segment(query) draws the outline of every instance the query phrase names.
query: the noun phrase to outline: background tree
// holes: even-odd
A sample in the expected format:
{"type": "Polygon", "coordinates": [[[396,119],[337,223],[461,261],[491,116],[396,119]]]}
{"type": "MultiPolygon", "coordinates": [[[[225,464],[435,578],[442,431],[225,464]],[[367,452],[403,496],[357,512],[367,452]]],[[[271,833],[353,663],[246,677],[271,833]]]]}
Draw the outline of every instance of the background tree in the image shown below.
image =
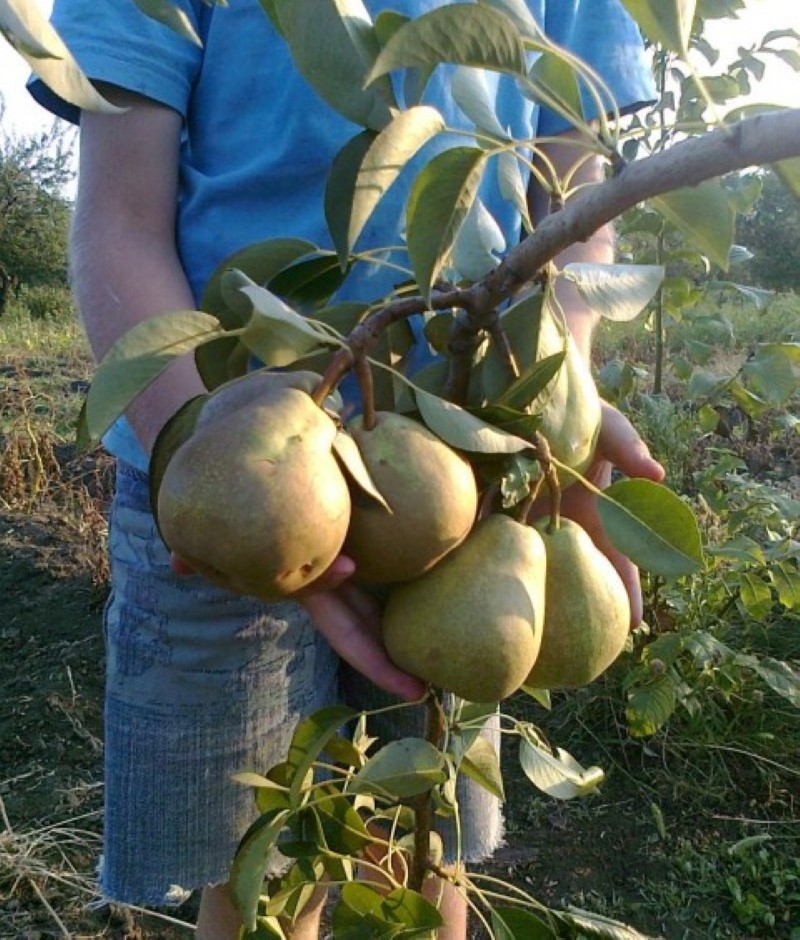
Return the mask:
{"type": "Polygon", "coordinates": [[[750,213],[740,217],[737,229],[737,241],[753,254],[743,271],[751,284],[779,291],[800,290],[800,207],[796,201],[787,198],[784,185],[771,169],[758,171],[762,187],[761,195],[750,213]]]}
{"type": "MultiPolygon", "coordinates": [[[[72,139],[64,125],[54,124],[50,129],[18,137],[0,129],[0,314],[4,310],[11,294],[23,286],[67,286],[67,237],[71,207],[63,191],[73,174],[70,163],[72,139]]],[[[3,109],[0,100],[0,127],[2,127],[3,109]]]]}

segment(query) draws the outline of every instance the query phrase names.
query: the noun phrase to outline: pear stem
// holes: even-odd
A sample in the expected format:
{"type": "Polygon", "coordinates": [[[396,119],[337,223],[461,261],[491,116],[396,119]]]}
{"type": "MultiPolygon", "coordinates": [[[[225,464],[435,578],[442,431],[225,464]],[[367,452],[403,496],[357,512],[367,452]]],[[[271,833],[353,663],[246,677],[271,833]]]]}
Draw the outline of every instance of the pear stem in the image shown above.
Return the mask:
{"type": "Polygon", "coordinates": [[[363,428],[367,431],[373,430],[377,422],[374,398],[374,388],[372,372],[366,356],[362,354],[356,356],[354,368],[361,394],[363,411],[363,428]]]}
{"type": "Polygon", "coordinates": [[[557,531],[560,527],[561,489],[556,468],[553,463],[548,442],[545,436],[537,431],[535,437],[535,442],[538,458],[541,464],[545,481],[549,490],[550,506],[550,518],[547,528],[548,532],[557,531]]]}
{"type": "MultiPolygon", "coordinates": [[[[414,850],[409,879],[409,887],[417,892],[421,891],[424,879],[431,866],[430,853],[430,838],[433,816],[432,798],[429,792],[416,797],[412,802],[415,814],[414,850]]],[[[432,689],[426,703],[426,740],[435,747],[440,747],[444,731],[444,713],[442,705],[442,694],[440,690],[432,689]]]]}

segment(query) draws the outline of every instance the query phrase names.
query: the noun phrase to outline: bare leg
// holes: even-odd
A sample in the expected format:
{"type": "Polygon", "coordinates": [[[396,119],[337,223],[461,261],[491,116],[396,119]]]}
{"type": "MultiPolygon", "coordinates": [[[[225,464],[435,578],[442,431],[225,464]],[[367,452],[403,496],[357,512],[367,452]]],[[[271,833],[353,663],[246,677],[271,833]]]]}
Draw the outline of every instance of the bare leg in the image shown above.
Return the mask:
{"type": "MultiPolygon", "coordinates": [[[[227,885],[220,885],[203,889],[196,934],[197,940],[238,940],[241,920],[232,899],[227,885]]],[[[294,940],[317,940],[319,933],[320,919],[327,891],[321,887],[314,894],[294,924],[283,924],[286,935],[294,940]]]]}

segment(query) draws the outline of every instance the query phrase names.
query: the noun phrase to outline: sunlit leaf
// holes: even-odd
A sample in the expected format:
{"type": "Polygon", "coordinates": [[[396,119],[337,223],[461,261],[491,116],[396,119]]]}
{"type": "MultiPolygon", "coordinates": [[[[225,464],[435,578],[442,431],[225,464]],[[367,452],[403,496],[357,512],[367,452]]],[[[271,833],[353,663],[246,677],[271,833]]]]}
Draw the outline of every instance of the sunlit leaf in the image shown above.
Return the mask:
{"type": "Polygon", "coordinates": [[[655,197],[650,202],[698,248],[723,270],[727,270],[731,245],[734,237],[735,213],[723,187],[718,180],[708,180],[693,187],[681,189],[655,197]]]}
{"type": "Polygon", "coordinates": [[[524,773],[535,786],[552,797],[565,800],[587,795],[595,791],[605,777],[600,767],[583,768],[570,754],[558,747],[554,753],[531,734],[521,736],[520,745],[520,763],[524,773]]]}
{"type": "Polygon", "coordinates": [[[775,163],[772,167],[775,172],[795,199],[800,199],[800,157],[797,157],[775,163]]]}
{"type": "Polygon", "coordinates": [[[771,689],[791,703],[795,707],[800,707],[800,674],[787,663],[783,661],[743,654],[738,654],[735,659],[735,663],[751,668],[771,689]]]}
{"type": "Polygon", "coordinates": [[[282,29],[299,72],[328,104],[349,120],[362,127],[379,130],[391,120],[391,109],[395,104],[390,82],[382,80],[365,88],[365,79],[380,49],[369,14],[361,0],[273,0],[282,29]]]}
{"type": "Polygon", "coordinates": [[[742,604],[750,617],[756,620],[761,620],[768,615],[772,607],[772,593],[768,584],[761,578],[743,571],[739,576],[739,594],[742,604]]]}
{"type": "Polygon", "coordinates": [[[325,196],[326,219],[341,261],[347,257],[380,200],[419,149],[445,127],[441,114],[433,107],[419,106],[398,113],[380,133],[365,132],[352,139],[336,157],[327,181],[325,196]]]}
{"type": "Polygon", "coordinates": [[[569,121],[583,121],[583,106],[577,77],[574,67],[556,52],[544,52],[536,60],[529,73],[530,88],[534,96],[545,94],[542,103],[552,108],[557,107],[561,114],[569,121]]]}
{"type": "Polygon", "coordinates": [[[238,847],[231,868],[229,879],[231,892],[246,929],[255,931],[258,904],[262,891],[266,871],[274,852],[280,833],[290,816],[290,810],[282,810],[269,814],[263,814],[249,827],[238,847]]]}
{"type": "Polygon", "coordinates": [[[453,71],[451,91],[454,100],[464,114],[475,126],[477,130],[484,134],[502,139],[508,139],[508,133],[499,120],[496,113],[496,96],[489,84],[487,73],[484,69],[473,68],[465,66],[458,66],[453,71]]]}
{"type": "Polygon", "coordinates": [[[458,231],[450,256],[450,263],[460,277],[476,281],[488,274],[499,262],[499,255],[506,249],[506,242],[500,227],[479,197],[472,204],[458,231]]]}
{"type": "Polygon", "coordinates": [[[690,508],[678,497],[665,487],[647,480],[629,479],[612,484],[598,501],[598,509],[604,530],[617,549],[632,559],[639,567],[668,579],[673,579],[699,570],[703,562],[702,542],[697,522],[690,508]]]}
{"type": "Polygon", "coordinates": [[[24,0],[0,0],[0,32],[38,77],[61,98],[80,109],[110,113],[122,113],[125,109],[115,107],[98,93],[80,69],[66,46],[44,15],[38,4],[24,0]]]}
{"type": "Polygon", "coordinates": [[[561,274],[574,284],[593,311],[612,321],[622,322],[631,320],[644,310],[657,293],[664,277],[665,269],[660,265],[644,265],[571,263],[565,266],[561,274]]]}
{"type": "Polygon", "coordinates": [[[489,454],[506,454],[515,453],[531,448],[530,442],[505,432],[488,424],[457,405],[430,393],[414,385],[413,390],[417,405],[425,423],[431,430],[454,448],[470,452],[489,454]]]}
{"type": "Polygon", "coordinates": [[[98,440],[138,396],[175,360],[191,352],[198,346],[224,334],[219,321],[214,317],[199,311],[179,311],[165,314],[142,321],[115,342],[96,370],[89,392],[86,410],[87,430],[91,440],[98,440]]]}
{"type": "Polygon", "coordinates": [[[622,0],[623,4],[638,24],[645,36],[653,42],[681,54],[688,54],[689,42],[696,4],[696,0],[622,0]]]}
{"type": "Polygon", "coordinates": [[[783,405],[792,397],[800,386],[800,343],[765,343],[758,347],[754,354],[749,357],[743,368],[743,372],[753,390],[763,398],[775,405],[783,405]]]}
{"type": "Polygon", "coordinates": [[[332,445],[337,457],[344,466],[350,477],[360,490],[365,493],[388,512],[392,512],[390,507],[378,489],[372,478],[355,441],[348,433],[340,430],[336,435],[332,445]]]}
{"type": "Polygon", "coordinates": [[[356,773],[351,782],[352,792],[367,792],[399,798],[404,798],[425,793],[445,780],[444,759],[440,751],[428,742],[420,738],[402,738],[385,745],[356,773]]]}
{"type": "Polygon", "coordinates": [[[770,569],[770,576],[776,588],[781,604],[788,609],[793,610],[800,609],[800,572],[789,563],[779,562],[770,569]]]}
{"type": "Polygon", "coordinates": [[[378,57],[367,80],[371,81],[395,69],[415,67],[429,69],[446,62],[510,73],[522,76],[526,75],[527,65],[521,35],[512,20],[501,12],[483,4],[467,4],[455,3],[436,8],[406,23],[395,32],[378,57]]]}
{"type": "Polygon", "coordinates": [[[570,905],[567,910],[558,912],[558,917],[574,928],[578,928],[581,937],[592,938],[603,938],[603,940],[656,940],[652,936],[648,936],[625,924],[596,913],[584,911],[570,905]]]}
{"type": "Polygon", "coordinates": [[[178,35],[197,46],[202,47],[202,42],[196,31],[192,22],[187,13],[171,0],[133,0],[138,9],[147,16],[165,25],[178,35]]]}
{"type": "Polygon", "coordinates": [[[452,147],[431,159],[415,178],[407,203],[407,242],[409,255],[419,288],[425,297],[429,296],[432,286],[445,264],[460,227],[475,199],[485,166],[486,156],[482,149],[469,147],[452,147]]]}
{"type": "Polygon", "coordinates": [[[505,799],[502,774],[498,755],[492,743],[485,736],[477,735],[460,762],[460,770],[485,789],[501,800],[505,799]]]}
{"type": "Polygon", "coordinates": [[[290,793],[293,807],[298,805],[308,770],[324,749],[327,741],[334,737],[343,724],[353,719],[357,714],[354,710],[342,705],[331,705],[323,708],[313,713],[299,723],[294,732],[288,752],[287,765],[291,774],[290,793]]]}

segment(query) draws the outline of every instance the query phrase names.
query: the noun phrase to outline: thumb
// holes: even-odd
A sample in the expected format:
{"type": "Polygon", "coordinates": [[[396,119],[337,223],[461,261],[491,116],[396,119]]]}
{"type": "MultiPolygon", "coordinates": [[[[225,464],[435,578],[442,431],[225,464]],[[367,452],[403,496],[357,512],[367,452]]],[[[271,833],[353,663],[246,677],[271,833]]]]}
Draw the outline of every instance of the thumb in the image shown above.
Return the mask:
{"type": "Polygon", "coordinates": [[[600,455],[627,476],[633,478],[642,478],[661,483],[665,475],[664,468],[651,454],[649,449],[629,420],[617,409],[604,403],[602,423],[597,448],[600,455]]]}

